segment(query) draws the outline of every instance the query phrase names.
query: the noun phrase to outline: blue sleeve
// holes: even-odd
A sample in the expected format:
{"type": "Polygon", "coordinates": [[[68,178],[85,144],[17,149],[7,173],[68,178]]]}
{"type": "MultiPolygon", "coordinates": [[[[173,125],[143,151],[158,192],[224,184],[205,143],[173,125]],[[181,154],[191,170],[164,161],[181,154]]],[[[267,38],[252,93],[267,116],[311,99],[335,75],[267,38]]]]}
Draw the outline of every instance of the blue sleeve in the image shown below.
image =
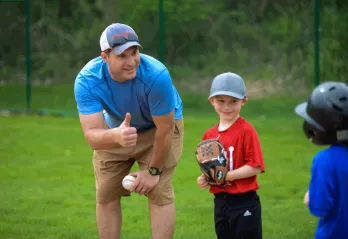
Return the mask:
{"type": "Polygon", "coordinates": [[[309,204],[308,204],[310,212],[315,216],[320,217],[326,217],[331,211],[333,207],[334,203],[334,173],[332,167],[330,167],[330,163],[328,158],[324,154],[318,153],[314,158],[312,166],[312,174],[310,182],[309,191],[309,204]]]}
{"type": "Polygon", "coordinates": [[[174,109],[175,105],[175,101],[173,87],[171,78],[169,73],[167,69],[159,75],[153,84],[149,93],[148,97],[148,101],[150,108],[151,114],[154,116],[161,116],[165,115],[169,113],[174,109]]]}
{"type": "Polygon", "coordinates": [[[76,78],[74,88],[75,99],[77,103],[78,112],[81,114],[91,114],[95,113],[103,111],[102,110],[102,106],[101,104],[94,95],[89,88],[87,84],[84,80],[83,76],[80,75],[76,78]]]}

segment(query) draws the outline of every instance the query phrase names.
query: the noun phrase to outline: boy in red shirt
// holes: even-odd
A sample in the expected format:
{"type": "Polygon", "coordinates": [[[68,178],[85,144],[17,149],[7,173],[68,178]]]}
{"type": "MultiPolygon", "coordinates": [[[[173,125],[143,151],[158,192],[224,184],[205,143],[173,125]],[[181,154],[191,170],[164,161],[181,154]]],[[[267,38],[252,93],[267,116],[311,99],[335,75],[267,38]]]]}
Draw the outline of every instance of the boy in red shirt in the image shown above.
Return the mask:
{"type": "Polygon", "coordinates": [[[215,229],[218,239],[262,239],[261,205],[258,194],[256,192],[259,188],[257,181],[256,175],[265,171],[264,163],[258,135],[253,126],[240,116],[240,109],[245,105],[248,100],[246,96],[246,88],[243,79],[238,75],[229,72],[218,75],[214,79],[210,91],[209,100],[214,107],[220,119],[219,123],[206,131],[203,136],[202,140],[213,139],[219,139],[223,146],[228,160],[228,172],[226,176],[227,185],[222,186],[210,185],[207,180],[204,175],[197,177],[197,183],[202,189],[206,189],[210,186],[210,192],[215,195],[214,204],[214,213],[215,229]]]}

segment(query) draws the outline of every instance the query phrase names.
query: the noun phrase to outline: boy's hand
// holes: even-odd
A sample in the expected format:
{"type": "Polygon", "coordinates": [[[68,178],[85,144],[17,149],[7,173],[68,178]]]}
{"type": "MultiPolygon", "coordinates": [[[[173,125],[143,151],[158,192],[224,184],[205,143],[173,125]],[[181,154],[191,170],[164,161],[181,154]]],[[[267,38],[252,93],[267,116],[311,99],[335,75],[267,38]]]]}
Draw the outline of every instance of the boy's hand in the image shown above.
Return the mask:
{"type": "Polygon", "coordinates": [[[223,146],[218,139],[210,139],[208,140],[204,140],[199,143],[196,148],[195,155],[198,163],[202,172],[206,177],[210,185],[226,185],[226,176],[228,171],[227,164],[227,160],[225,155],[223,146]]]}
{"type": "Polygon", "coordinates": [[[203,174],[201,175],[197,178],[197,183],[201,189],[205,190],[206,189],[210,186],[209,185],[208,181],[204,175],[203,174]]]}
{"type": "Polygon", "coordinates": [[[305,194],[304,199],[304,203],[307,207],[308,206],[309,200],[309,192],[308,190],[305,194]]]}

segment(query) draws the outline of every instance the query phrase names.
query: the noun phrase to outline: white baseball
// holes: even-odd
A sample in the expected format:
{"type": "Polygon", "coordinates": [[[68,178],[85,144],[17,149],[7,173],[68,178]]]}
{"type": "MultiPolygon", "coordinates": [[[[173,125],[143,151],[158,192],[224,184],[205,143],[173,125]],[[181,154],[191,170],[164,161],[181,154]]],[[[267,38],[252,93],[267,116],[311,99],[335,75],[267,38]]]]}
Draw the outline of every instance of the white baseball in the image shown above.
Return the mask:
{"type": "Polygon", "coordinates": [[[130,189],[130,187],[135,180],[135,177],[131,176],[132,175],[127,175],[127,177],[126,175],[122,181],[122,184],[125,189],[128,190],[130,189]]]}

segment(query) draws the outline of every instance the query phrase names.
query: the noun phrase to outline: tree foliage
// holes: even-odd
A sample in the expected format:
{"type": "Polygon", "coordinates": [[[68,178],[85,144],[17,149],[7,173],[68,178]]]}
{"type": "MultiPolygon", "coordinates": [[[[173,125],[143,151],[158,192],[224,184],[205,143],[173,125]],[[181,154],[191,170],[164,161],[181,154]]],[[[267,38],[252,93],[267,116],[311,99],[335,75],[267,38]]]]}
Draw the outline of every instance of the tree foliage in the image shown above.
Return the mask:
{"type": "MultiPolygon", "coordinates": [[[[139,35],[145,53],[158,57],[160,41],[165,42],[165,62],[172,71],[173,79],[211,76],[224,71],[233,71],[260,79],[279,78],[286,80],[300,80],[310,83],[313,77],[314,59],[313,33],[314,29],[314,0],[293,1],[283,0],[255,0],[164,0],[164,25],[165,39],[159,39],[159,23],[158,0],[62,0],[58,1],[46,0],[31,1],[31,31],[32,73],[34,79],[42,81],[49,79],[55,82],[72,82],[80,68],[90,59],[100,54],[99,37],[106,26],[113,22],[121,22],[132,26],[139,35]]],[[[345,80],[348,72],[345,61],[348,57],[348,51],[346,43],[348,39],[348,5],[346,1],[340,0],[333,1],[321,0],[320,17],[320,52],[321,74],[323,80],[345,80]]],[[[25,73],[25,13],[24,2],[0,2],[0,24],[1,28],[0,61],[0,78],[7,81],[21,78],[19,72],[25,73]]]]}

